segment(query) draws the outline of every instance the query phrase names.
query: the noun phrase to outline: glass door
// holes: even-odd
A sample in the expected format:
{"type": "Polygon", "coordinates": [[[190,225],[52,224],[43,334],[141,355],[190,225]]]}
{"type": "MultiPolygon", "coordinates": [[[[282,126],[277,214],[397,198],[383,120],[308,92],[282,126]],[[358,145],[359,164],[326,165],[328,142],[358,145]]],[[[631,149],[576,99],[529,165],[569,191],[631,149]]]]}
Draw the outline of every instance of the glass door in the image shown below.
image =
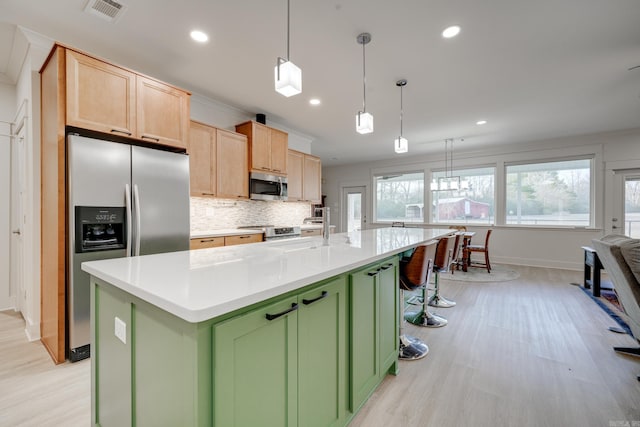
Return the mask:
{"type": "Polygon", "coordinates": [[[356,187],[343,187],[343,208],[342,229],[347,232],[358,231],[366,228],[366,201],[365,196],[366,190],[366,186],[358,186],[356,187]]]}
{"type": "Polygon", "coordinates": [[[614,216],[612,219],[612,232],[635,238],[640,238],[640,171],[635,170],[633,171],[624,171],[616,172],[614,199],[614,216]]]}
{"type": "Polygon", "coordinates": [[[633,176],[626,176],[624,182],[624,213],[623,222],[625,235],[635,238],[640,238],[640,174],[633,176]]]}

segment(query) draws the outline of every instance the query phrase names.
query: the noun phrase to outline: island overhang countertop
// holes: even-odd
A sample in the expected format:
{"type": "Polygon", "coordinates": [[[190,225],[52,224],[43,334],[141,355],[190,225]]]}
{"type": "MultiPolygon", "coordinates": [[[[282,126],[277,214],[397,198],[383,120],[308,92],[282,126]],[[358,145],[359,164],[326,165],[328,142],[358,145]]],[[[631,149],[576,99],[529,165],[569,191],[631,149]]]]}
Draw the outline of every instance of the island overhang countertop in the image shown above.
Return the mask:
{"type": "Polygon", "coordinates": [[[369,264],[409,249],[430,240],[451,234],[453,230],[443,229],[401,228],[381,228],[354,232],[331,234],[328,246],[324,246],[321,237],[300,238],[233,246],[86,262],[81,266],[87,273],[189,322],[196,323],[208,320],[369,264]]]}

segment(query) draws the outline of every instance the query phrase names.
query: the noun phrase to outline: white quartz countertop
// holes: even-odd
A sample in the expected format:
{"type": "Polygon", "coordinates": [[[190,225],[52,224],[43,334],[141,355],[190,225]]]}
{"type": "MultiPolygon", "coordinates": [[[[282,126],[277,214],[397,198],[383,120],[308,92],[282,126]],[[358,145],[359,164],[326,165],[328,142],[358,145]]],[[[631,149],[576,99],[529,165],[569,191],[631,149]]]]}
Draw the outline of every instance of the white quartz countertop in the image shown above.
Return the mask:
{"type": "Polygon", "coordinates": [[[212,230],[192,233],[190,237],[192,239],[203,238],[220,237],[236,235],[242,235],[263,234],[263,231],[254,229],[216,229],[212,230]]]}
{"type": "Polygon", "coordinates": [[[372,263],[452,232],[446,229],[397,228],[383,228],[355,232],[331,234],[328,246],[322,246],[322,237],[310,237],[206,249],[87,262],[82,264],[82,270],[189,322],[201,322],[372,263]]]}

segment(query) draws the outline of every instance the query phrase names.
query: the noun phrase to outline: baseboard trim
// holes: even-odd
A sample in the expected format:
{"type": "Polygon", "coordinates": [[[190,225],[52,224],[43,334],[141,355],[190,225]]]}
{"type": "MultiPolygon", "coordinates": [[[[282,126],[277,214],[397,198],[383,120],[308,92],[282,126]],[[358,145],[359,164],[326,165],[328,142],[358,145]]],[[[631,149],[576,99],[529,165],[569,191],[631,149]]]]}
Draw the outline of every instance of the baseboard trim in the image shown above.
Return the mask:
{"type": "Polygon", "coordinates": [[[558,261],[546,259],[537,259],[513,257],[498,257],[491,255],[491,264],[507,264],[524,266],[570,270],[577,271],[582,271],[584,267],[581,262],[574,262],[558,261]]]}
{"type": "Polygon", "coordinates": [[[41,339],[40,332],[40,325],[38,324],[34,324],[28,320],[25,319],[25,334],[29,342],[37,341],[41,339]]]}

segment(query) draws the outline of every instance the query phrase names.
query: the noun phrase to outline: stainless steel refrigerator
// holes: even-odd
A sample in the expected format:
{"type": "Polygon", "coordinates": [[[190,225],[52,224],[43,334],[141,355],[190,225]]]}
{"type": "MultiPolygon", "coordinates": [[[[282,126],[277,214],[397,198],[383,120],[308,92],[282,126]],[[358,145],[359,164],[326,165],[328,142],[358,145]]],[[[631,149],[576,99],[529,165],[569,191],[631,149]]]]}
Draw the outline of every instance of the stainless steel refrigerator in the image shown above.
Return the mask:
{"type": "Polygon", "coordinates": [[[187,155],[74,135],[67,135],[68,252],[67,296],[68,360],[75,361],[88,357],[90,352],[90,296],[89,275],[80,269],[81,263],[87,261],[185,250],[189,249],[190,222],[189,191],[189,161],[187,155]]]}

